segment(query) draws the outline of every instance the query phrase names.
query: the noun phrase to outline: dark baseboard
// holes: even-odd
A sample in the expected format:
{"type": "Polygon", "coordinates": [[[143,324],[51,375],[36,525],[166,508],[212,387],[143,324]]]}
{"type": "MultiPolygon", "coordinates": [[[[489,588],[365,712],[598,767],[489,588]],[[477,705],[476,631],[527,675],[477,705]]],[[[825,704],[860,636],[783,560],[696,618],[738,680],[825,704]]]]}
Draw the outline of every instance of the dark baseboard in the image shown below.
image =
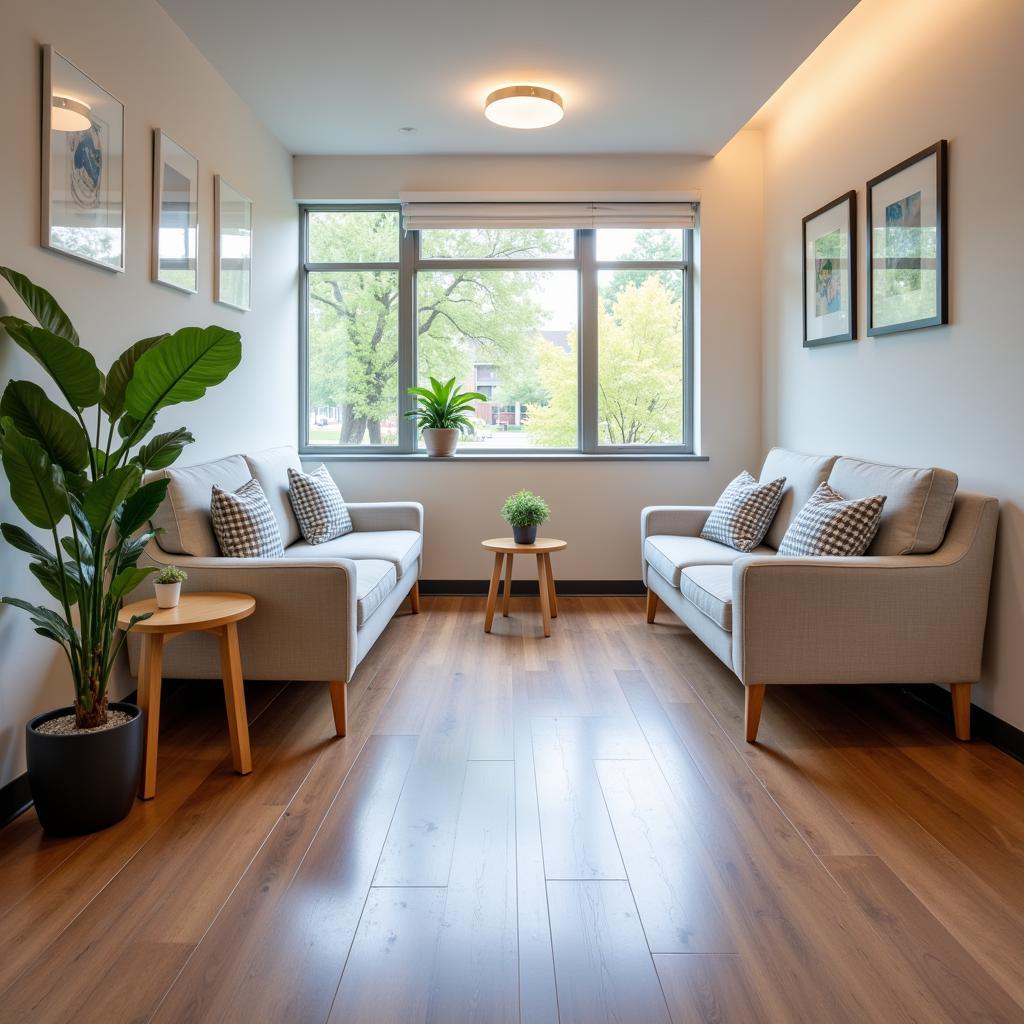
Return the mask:
{"type": "MultiPolygon", "coordinates": [[[[645,594],[646,590],[641,580],[568,580],[556,579],[557,594],[567,596],[635,596],[645,594]]],[[[432,596],[486,596],[489,586],[489,580],[420,580],[420,594],[432,596]]],[[[517,580],[512,581],[512,596],[538,596],[537,580],[517,580]]]]}

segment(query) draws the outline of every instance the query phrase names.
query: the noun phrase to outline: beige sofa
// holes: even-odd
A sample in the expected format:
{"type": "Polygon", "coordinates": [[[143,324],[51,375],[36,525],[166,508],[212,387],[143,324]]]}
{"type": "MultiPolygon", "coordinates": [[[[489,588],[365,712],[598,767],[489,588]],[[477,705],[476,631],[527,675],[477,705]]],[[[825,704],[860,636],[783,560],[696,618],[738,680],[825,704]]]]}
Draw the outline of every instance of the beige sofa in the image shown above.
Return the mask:
{"type": "Polygon", "coordinates": [[[767,684],[836,683],[942,683],[951,685],[956,736],[965,740],[970,736],[970,686],[979,679],[998,511],[994,498],[957,491],[957,477],[949,471],[885,466],[849,458],[813,456],[776,448],[769,453],[760,476],[761,481],[787,477],[782,503],[763,546],[746,555],[699,537],[710,507],[647,507],[640,518],[648,622],[653,622],[661,600],[735,673],[745,687],[745,728],[747,742],[755,741],[767,684]],[[825,480],[846,497],[857,498],[880,493],[888,495],[878,534],[864,557],[780,557],[775,553],[788,525],[815,488],[825,480]]]}
{"type": "MultiPolygon", "coordinates": [[[[161,533],[147,547],[139,565],[177,565],[190,574],[183,591],[236,591],[256,597],[256,612],[238,625],[242,666],[246,680],[296,680],[329,682],[337,734],[345,735],[347,724],[347,682],[407,596],[413,612],[419,612],[419,581],[423,531],[423,507],[417,502],[347,503],[355,531],[315,546],[304,542],[288,499],[288,467],[302,468],[295,448],[283,447],[248,456],[236,455],[201,465],[160,471],[170,480],[167,497],[152,520],[161,533]],[[209,508],[213,483],[233,491],[253,477],[259,480],[278,521],[285,547],[284,558],[229,558],[220,556],[210,521],[209,508]]],[[[191,679],[221,679],[217,638],[197,632],[177,639],[164,651],[164,677],[191,679]]],[[[137,675],[140,647],[138,637],[129,637],[130,670],[137,675]]],[[[148,580],[128,600],[153,596],[148,580]]]]}

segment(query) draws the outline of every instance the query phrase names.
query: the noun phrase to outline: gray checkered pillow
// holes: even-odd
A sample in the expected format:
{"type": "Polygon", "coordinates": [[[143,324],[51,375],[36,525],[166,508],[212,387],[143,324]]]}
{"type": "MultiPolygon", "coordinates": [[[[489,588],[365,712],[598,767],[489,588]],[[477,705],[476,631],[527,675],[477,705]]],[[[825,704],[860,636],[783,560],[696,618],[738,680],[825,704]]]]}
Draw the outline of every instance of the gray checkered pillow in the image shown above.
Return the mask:
{"type": "Polygon", "coordinates": [[[778,556],[860,556],[866,552],[878,529],[886,496],[879,495],[858,499],[845,499],[824,481],[818,487],[787,529],[778,551],[778,556]]]}
{"type": "Polygon", "coordinates": [[[279,526],[260,484],[256,479],[251,479],[236,491],[232,492],[213,486],[210,511],[213,528],[221,554],[227,557],[259,557],[266,558],[283,557],[284,551],[279,526]]]}
{"type": "Polygon", "coordinates": [[[785,482],[784,477],[762,484],[755,480],[748,472],[744,471],[729,484],[714,506],[701,533],[702,538],[723,544],[743,552],[749,552],[763,540],[779,507],[785,482]]]}
{"type": "Polygon", "coordinates": [[[354,528],[340,491],[323,464],[312,474],[304,474],[289,467],[289,497],[301,532],[306,542],[312,544],[319,544],[351,532],[354,528]]]}

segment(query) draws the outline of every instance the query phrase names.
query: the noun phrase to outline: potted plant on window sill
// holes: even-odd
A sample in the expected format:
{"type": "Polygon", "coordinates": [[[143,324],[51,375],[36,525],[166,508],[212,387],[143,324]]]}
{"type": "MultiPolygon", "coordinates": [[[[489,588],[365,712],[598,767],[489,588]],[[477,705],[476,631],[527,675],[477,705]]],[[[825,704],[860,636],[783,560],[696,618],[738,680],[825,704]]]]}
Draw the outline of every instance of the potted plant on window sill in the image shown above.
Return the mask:
{"type": "MultiPolygon", "coordinates": [[[[117,616],[123,599],[155,570],[136,565],[153,532],[148,523],[166,494],[167,480],[142,481],[145,472],[169,467],[194,437],[182,427],[146,439],[161,408],[197,399],[228,376],[241,359],[240,334],[219,327],[187,328],[135,342],[102,374],[93,355],[82,347],[72,322],[49,293],[11,269],[0,267],[0,272],[35,318],[38,326],[14,316],[0,317],[9,338],[43,366],[68,408],[56,404],[36,383],[10,380],[0,399],[0,452],[13,503],[32,527],[49,535],[49,545],[19,525],[0,524],[3,539],[32,558],[30,570],[52,601],[41,606],[10,596],[1,600],[28,613],[37,633],[59,644],[67,660],[74,689],[74,705],[39,714],[26,725],[26,752],[30,787],[42,828],[55,835],[82,834],[112,825],[127,815],[134,800],[141,762],[142,720],[137,706],[108,700],[108,682],[128,632],[118,635],[117,616]]],[[[133,616],[129,628],[148,616],[133,616]]]]}
{"type": "Polygon", "coordinates": [[[474,429],[466,414],[474,402],[488,400],[482,393],[463,391],[457,386],[455,376],[443,384],[431,376],[429,387],[410,387],[407,392],[416,398],[418,408],[406,412],[406,416],[415,420],[420,428],[427,453],[429,457],[450,457],[455,454],[460,434],[464,431],[472,434],[474,429]]]}
{"type": "Polygon", "coordinates": [[[521,490],[506,499],[501,511],[502,518],[513,528],[514,541],[518,544],[530,545],[536,542],[537,528],[546,521],[550,514],[550,510],[544,499],[527,490],[521,490]]]}

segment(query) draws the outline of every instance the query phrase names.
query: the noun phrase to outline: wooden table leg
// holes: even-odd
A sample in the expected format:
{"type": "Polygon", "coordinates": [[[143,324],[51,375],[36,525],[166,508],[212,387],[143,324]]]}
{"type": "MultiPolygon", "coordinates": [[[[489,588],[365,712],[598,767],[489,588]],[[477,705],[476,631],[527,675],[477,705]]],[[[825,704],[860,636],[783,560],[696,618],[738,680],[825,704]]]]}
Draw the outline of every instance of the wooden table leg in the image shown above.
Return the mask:
{"type": "Polygon", "coordinates": [[[236,623],[230,622],[220,629],[220,653],[222,674],[234,768],[240,775],[252,772],[252,765],[243,682],[240,660],[236,623]]]}
{"type": "Polygon", "coordinates": [[[503,617],[509,617],[510,598],[512,581],[513,559],[513,554],[509,553],[506,556],[506,566],[504,587],[502,597],[502,613],[503,617]]]}
{"type": "Polygon", "coordinates": [[[138,682],[138,702],[144,718],[143,767],[140,794],[143,799],[152,799],[156,792],[157,756],[161,695],[163,634],[144,634],[142,640],[142,654],[138,682]]]}
{"type": "Polygon", "coordinates": [[[544,554],[537,553],[537,560],[538,585],[542,615],[544,636],[549,638],[551,634],[551,618],[549,588],[546,571],[544,554]]]}
{"type": "Polygon", "coordinates": [[[550,613],[552,619],[558,617],[558,607],[556,590],[553,575],[550,553],[545,553],[544,556],[549,594],[550,613]]]}
{"type": "Polygon", "coordinates": [[[501,576],[504,555],[499,552],[495,554],[495,560],[487,599],[484,629],[486,634],[491,632],[497,599],[499,581],[501,576]]]}

